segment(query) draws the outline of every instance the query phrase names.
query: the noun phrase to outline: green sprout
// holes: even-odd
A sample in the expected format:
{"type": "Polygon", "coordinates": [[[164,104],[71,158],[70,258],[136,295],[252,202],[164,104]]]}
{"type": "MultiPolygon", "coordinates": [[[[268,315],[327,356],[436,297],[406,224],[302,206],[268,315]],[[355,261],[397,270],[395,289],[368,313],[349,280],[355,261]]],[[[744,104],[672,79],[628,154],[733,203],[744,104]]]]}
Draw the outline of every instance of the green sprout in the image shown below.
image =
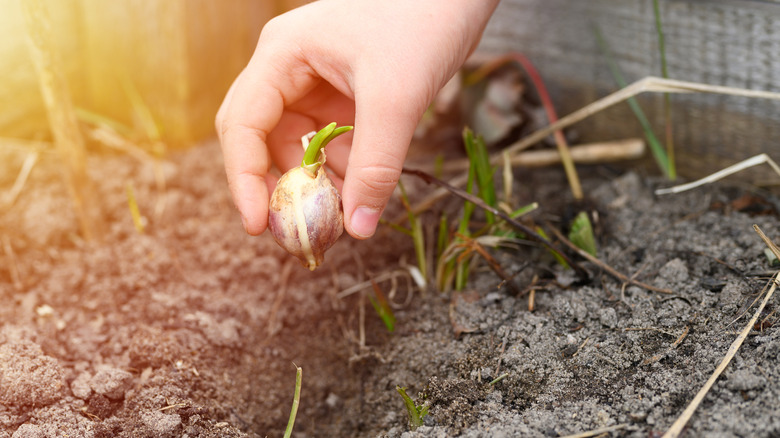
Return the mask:
{"type": "Polygon", "coordinates": [[[578,214],[573,221],[571,227],[569,234],[569,240],[579,248],[584,250],[594,257],[597,255],[597,249],[590,219],[587,213],[583,211],[578,214]]]}
{"type": "Polygon", "coordinates": [[[137,232],[140,234],[144,234],[144,223],[137,203],[132,185],[128,182],[126,186],[126,194],[128,201],[128,207],[130,211],[133,222],[137,232]]]}
{"type": "Polygon", "coordinates": [[[294,425],[300,400],[300,394],[302,383],[302,368],[296,365],[296,379],[295,384],[293,405],[292,406],[291,411],[285,431],[284,438],[290,438],[294,425]]]}
{"type": "Polygon", "coordinates": [[[324,162],[321,151],[329,142],[338,136],[353,129],[353,126],[344,126],[336,128],[337,124],[333,122],[316,133],[307,146],[302,162],[301,167],[305,169],[309,175],[314,176],[317,172],[324,162]]]}
{"type": "Polygon", "coordinates": [[[375,311],[387,328],[388,332],[394,332],[394,330],[396,319],[394,314],[385,295],[377,283],[372,280],[372,284],[374,292],[374,295],[368,295],[370,301],[375,311]]]}
{"type": "Polygon", "coordinates": [[[396,386],[396,389],[403,399],[409,418],[409,426],[412,431],[423,425],[424,419],[428,412],[429,407],[425,404],[418,405],[406,394],[406,388],[396,386]]]}

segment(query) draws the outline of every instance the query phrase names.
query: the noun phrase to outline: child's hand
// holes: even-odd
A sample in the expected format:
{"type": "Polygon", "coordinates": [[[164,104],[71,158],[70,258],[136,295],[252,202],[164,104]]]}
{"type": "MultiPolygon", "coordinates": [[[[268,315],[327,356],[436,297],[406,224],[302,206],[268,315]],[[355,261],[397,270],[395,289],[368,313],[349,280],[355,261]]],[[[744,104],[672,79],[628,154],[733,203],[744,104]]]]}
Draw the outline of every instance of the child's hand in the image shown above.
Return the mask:
{"type": "Polygon", "coordinates": [[[282,171],[299,165],[303,154],[300,137],[331,122],[355,126],[354,137],[350,133],[334,140],[327,148],[327,164],[336,174],[333,180],[342,191],[345,228],[355,238],[369,238],[375,231],[379,217],[397,183],[414,130],[423,113],[437,92],[458,69],[475,46],[498,0],[319,0],[275,18],[264,27],[252,59],[233,84],[216,116],[216,127],[221,141],[229,187],[247,232],[254,235],[262,233],[267,226],[269,196],[277,181],[268,173],[272,162],[282,171]]]}

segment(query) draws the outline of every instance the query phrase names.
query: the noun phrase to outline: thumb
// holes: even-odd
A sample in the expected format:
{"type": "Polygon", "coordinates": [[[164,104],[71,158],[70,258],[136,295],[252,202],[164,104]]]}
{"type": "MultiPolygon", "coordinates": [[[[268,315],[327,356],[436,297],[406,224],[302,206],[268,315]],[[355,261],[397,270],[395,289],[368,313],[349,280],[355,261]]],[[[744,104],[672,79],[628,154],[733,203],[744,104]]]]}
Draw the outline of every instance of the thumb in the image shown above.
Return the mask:
{"type": "Polygon", "coordinates": [[[379,91],[381,86],[369,91],[368,97],[356,92],[356,108],[355,129],[342,191],[345,220],[345,228],[349,234],[358,239],[366,239],[374,234],[380,217],[399,180],[408,148],[417,124],[426,105],[425,101],[418,104],[406,93],[391,93],[379,91]]]}

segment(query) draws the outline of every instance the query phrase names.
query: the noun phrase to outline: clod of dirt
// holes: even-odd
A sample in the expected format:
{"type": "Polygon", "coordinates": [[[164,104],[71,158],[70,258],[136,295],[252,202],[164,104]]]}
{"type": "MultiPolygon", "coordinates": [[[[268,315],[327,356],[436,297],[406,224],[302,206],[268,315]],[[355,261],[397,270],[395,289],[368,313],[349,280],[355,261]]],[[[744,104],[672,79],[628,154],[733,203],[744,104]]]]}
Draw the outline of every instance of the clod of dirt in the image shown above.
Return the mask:
{"type": "Polygon", "coordinates": [[[121,400],[124,396],[125,392],[131,387],[133,379],[132,374],[120,369],[107,367],[99,370],[90,380],[90,387],[98,394],[113,400],[121,400]]]}
{"type": "Polygon", "coordinates": [[[82,372],[71,382],[70,387],[71,391],[75,397],[83,400],[87,400],[92,392],[92,389],[90,385],[90,381],[92,377],[90,373],[86,372],[82,372]]]}
{"type": "Polygon", "coordinates": [[[180,416],[176,414],[168,414],[155,410],[150,410],[141,414],[142,421],[149,429],[153,436],[158,437],[162,437],[169,436],[178,429],[182,422],[182,420],[180,416]]]}
{"type": "Polygon", "coordinates": [[[40,426],[31,424],[23,424],[13,433],[12,438],[45,438],[45,432],[40,426]]]}
{"type": "Polygon", "coordinates": [[[62,397],[64,382],[61,368],[57,360],[44,354],[40,346],[27,340],[0,345],[0,404],[7,406],[43,406],[53,403],[62,397]]]}
{"type": "Polygon", "coordinates": [[[476,420],[478,413],[475,407],[476,402],[484,398],[486,392],[475,380],[455,379],[441,380],[434,376],[429,381],[425,393],[425,397],[431,404],[431,414],[438,425],[447,427],[450,433],[457,434],[472,424],[476,420]]]}
{"type": "Polygon", "coordinates": [[[199,311],[193,314],[189,314],[184,317],[185,321],[190,321],[195,322],[209,341],[214,345],[226,347],[237,347],[241,345],[241,336],[239,330],[240,325],[237,320],[230,318],[218,322],[210,313],[199,311]]]}
{"type": "Polygon", "coordinates": [[[121,405],[120,403],[114,402],[102,395],[98,394],[93,394],[89,399],[87,405],[87,414],[104,419],[105,419],[113,415],[114,413],[121,405]]]}

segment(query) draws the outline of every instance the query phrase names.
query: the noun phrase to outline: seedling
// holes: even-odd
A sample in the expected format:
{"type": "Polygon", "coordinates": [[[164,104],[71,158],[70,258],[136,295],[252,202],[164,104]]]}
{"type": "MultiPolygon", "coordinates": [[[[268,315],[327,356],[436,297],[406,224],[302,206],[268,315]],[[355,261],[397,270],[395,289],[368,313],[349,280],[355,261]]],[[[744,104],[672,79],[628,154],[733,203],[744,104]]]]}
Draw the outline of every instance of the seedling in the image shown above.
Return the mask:
{"type": "Polygon", "coordinates": [[[394,330],[396,319],[389,303],[384,293],[376,282],[372,280],[372,284],[374,293],[374,296],[369,295],[369,299],[375,311],[385,325],[388,331],[392,333],[394,330]]]}
{"type": "Polygon", "coordinates": [[[302,368],[296,365],[296,377],[294,393],[294,397],[292,406],[291,411],[285,431],[284,438],[288,438],[291,436],[295,421],[300,401],[300,394],[302,383],[302,368]]]}
{"type": "Polygon", "coordinates": [[[580,212],[573,221],[569,234],[569,240],[580,248],[593,256],[597,255],[596,245],[591,223],[587,213],[583,212],[580,212]]]}
{"type": "Polygon", "coordinates": [[[128,205],[134,225],[136,230],[139,234],[143,234],[145,226],[144,223],[144,219],[141,214],[137,203],[132,185],[128,182],[126,186],[126,193],[128,201],[128,205]]]}
{"type": "Polygon", "coordinates": [[[403,399],[405,407],[407,411],[409,419],[409,427],[412,431],[423,425],[424,419],[428,412],[429,407],[425,404],[417,405],[407,394],[405,388],[397,386],[396,389],[403,399]]]}
{"type": "Polygon", "coordinates": [[[419,270],[425,283],[427,283],[428,272],[426,259],[425,242],[422,225],[422,222],[416,213],[411,209],[407,193],[402,182],[399,181],[398,185],[401,195],[401,201],[403,206],[407,212],[407,216],[409,224],[409,229],[395,224],[390,224],[393,228],[409,236],[413,239],[414,248],[419,270]]]}

